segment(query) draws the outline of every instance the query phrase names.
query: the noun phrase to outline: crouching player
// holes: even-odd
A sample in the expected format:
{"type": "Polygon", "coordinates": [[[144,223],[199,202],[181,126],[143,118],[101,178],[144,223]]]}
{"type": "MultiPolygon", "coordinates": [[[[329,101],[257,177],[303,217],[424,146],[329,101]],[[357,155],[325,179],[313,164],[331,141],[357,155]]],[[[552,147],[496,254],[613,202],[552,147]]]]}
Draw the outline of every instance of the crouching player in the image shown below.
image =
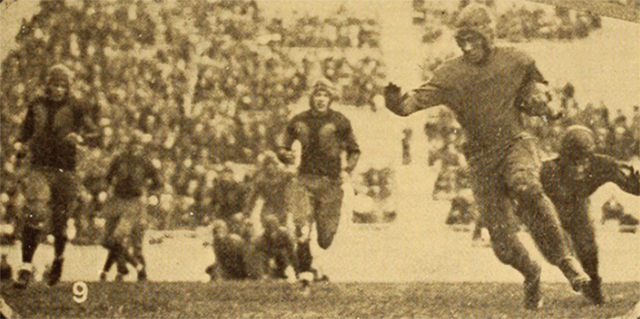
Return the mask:
{"type": "Polygon", "coordinates": [[[613,182],[626,192],[635,195],[640,195],[640,173],[631,166],[618,162],[613,158],[606,155],[595,154],[596,142],[594,135],[588,128],[581,126],[573,126],[568,128],[561,142],[561,149],[557,158],[544,162],[541,172],[541,179],[545,192],[554,203],[558,213],[562,226],[571,238],[579,260],[591,280],[589,287],[583,291],[584,295],[597,305],[604,304],[604,299],[601,287],[601,278],[598,272],[598,249],[596,241],[593,222],[589,217],[590,197],[596,190],[606,183],[613,182]]]}
{"type": "Polygon", "coordinates": [[[263,234],[256,239],[254,247],[260,262],[260,269],[271,278],[281,279],[285,279],[290,283],[296,282],[296,274],[294,269],[295,255],[294,251],[295,247],[295,240],[286,227],[280,225],[278,217],[272,215],[268,215],[263,218],[263,224],[264,230],[263,234]]]}
{"type": "Polygon", "coordinates": [[[214,264],[208,267],[205,272],[210,275],[212,281],[218,281],[219,279],[228,280],[243,280],[249,278],[251,274],[248,262],[249,244],[239,233],[230,232],[228,225],[225,221],[219,219],[214,221],[212,226],[213,236],[213,248],[216,260],[214,264]]]}
{"type": "Polygon", "coordinates": [[[113,196],[104,208],[107,220],[106,234],[103,245],[110,251],[101,276],[101,280],[106,277],[106,273],[114,262],[118,263],[118,279],[127,273],[125,261],[131,263],[138,272],[138,282],[147,280],[146,265],[142,250],[143,240],[146,224],[147,210],[142,198],[149,180],[151,181],[150,190],[158,189],[160,185],[158,173],[149,160],[142,155],[142,150],[134,135],[128,143],[124,152],[114,158],[109,168],[106,179],[109,184],[113,186],[113,196]]]}

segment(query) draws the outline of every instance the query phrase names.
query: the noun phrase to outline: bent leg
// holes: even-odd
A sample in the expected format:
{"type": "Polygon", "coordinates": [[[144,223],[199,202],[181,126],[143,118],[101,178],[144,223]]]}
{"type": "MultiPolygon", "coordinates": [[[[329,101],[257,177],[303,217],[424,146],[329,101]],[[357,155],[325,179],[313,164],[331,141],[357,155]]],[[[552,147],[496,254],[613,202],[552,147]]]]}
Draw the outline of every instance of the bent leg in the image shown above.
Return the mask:
{"type": "Polygon", "coordinates": [[[523,222],[529,229],[534,240],[544,256],[551,263],[557,266],[561,265],[562,260],[568,257],[574,256],[571,242],[561,226],[555,207],[549,198],[545,194],[539,176],[541,165],[537,148],[533,139],[524,139],[518,141],[507,156],[505,163],[504,175],[510,193],[517,201],[520,207],[518,211],[523,222]]]}
{"type": "Polygon", "coordinates": [[[543,254],[549,261],[560,269],[576,291],[582,290],[590,280],[575,257],[571,241],[562,228],[554,205],[544,193],[539,175],[541,164],[537,148],[533,139],[520,139],[512,148],[506,158],[505,167],[503,171],[511,196],[515,198],[520,206],[521,219],[530,230],[533,238],[543,254]]]}

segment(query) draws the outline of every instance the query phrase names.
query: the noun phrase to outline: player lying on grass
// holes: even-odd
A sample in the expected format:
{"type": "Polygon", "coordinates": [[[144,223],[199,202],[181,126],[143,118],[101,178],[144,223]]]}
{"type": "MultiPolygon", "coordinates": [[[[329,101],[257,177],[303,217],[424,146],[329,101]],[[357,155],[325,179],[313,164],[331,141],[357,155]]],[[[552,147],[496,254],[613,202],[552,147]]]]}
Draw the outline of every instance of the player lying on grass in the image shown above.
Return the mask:
{"type": "Polygon", "coordinates": [[[142,200],[148,181],[152,181],[149,188],[153,190],[159,188],[160,184],[158,173],[149,160],[143,156],[141,146],[138,142],[136,134],[131,135],[124,152],[116,156],[111,163],[106,178],[107,183],[113,185],[113,196],[107,204],[104,209],[107,220],[106,235],[103,245],[109,252],[103,271],[100,276],[102,280],[106,279],[106,273],[114,262],[118,263],[118,279],[127,274],[126,262],[130,263],[138,270],[138,280],[143,281],[147,279],[145,268],[146,264],[142,250],[143,240],[147,216],[147,206],[142,200]]]}
{"type": "Polygon", "coordinates": [[[215,220],[212,225],[213,239],[213,249],[216,260],[215,263],[208,267],[205,271],[211,278],[212,281],[225,280],[240,280],[252,278],[256,279],[260,276],[252,269],[251,250],[249,239],[240,234],[243,233],[242,220],[238,220],[242,214],[237,214],[232,217],[238,225],[232,227],[235,231],[231,231],[229,225],[224,221],[220,219],[215,220]]]}
{"type": "Polygon", "coordinates": [[[514,214],[514,198],[527,209],[521,220],[529,227],[537,245],[548,260],[562,271],[575,290],[581,290],[587,286],[590,280],[575,257],[571,244],[562,228],[554,206],[544,192],[539,176],[541,165],[540,151],[533,136],[526,132],[521,115],[540,116],[550,119],[556,118],[559,113],[548,105],[550,96],[545,86],[546,82],[533,59],[526,54],[513,48],[496,47],[493,42],[495,35],[495,20],[489,8],[479,4],[471,4],[461,11],[457,21],[456,41],[463,52],[462,56],[447,61],[435,71],[433,77],[411,95],[402,95],[399,87],[391,83],[385,90],[386,107],[397,115],[406,116],[434,106],[445,105],[453,111],[468,137],[463,151],[473,175],[474,192],[481,216],[490,233],[493,250],[500,261],[517,269],[525,278],[525,308],[536,309],[542,305],[540,290],[541,267],[530,258],[529,253],[517,236],[517,220],[514,214]]]}
{"type": "Polygon", "coordinates": [[[271,278],[282,279],[295,282],[296,278],[295,267],[295,239],[290,231],[281,225],[277,216],[269,215],[263,217],[263,224],[264,232],[257,237],[253,236],[253,226],[243,214],[238,213],[231,218],[229,226],[222,220],[215,220],[212,226],[213,230],[213,248],[216,259],[215,263],[207,268],[205,272],[210,275],[213,281],[222,280],[261,279],[271,278]]]}
{"type": "MultiPolygon", "coordinates": [[[[561,149],[557,158],[544,162],[541,171],[541,181],[545,192],[555,205],[562,225],[572,240],[577,255],[585,271],[591,279],[590,285],[583,291],[584,295],[597,305],[603,304],[605,300],[601,288],[602,279],[598,272],[598,250],[593,222],[589,215],[590,205],[590,196],[604,184],[610,182],[615,183],[625,192],[635,195],[640,195],[640,173],[631,166],[618,162],[612,157],[595,153],[596,147],[596,140],[591,130],[582,126],[573,126],[568,128],[561,142],[561,149]]],[[[521,206],[520,210],[527,209],[521,206]]]]}

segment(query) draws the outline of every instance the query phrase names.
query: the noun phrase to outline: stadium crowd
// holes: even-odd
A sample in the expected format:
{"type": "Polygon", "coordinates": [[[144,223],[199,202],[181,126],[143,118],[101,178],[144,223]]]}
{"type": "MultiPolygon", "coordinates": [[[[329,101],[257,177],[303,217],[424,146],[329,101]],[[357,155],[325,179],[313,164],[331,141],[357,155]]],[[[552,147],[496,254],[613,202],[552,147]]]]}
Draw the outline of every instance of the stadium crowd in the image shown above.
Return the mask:
{"type": "MultiPolygon", "coordinates": [[[[385,68],[379,56],[379,27],[376,20],[354,18],[342,7],[331,17],[304,16],[287,21],[276,18],[266,21],[255,1],[196,1],[178,6],[173,2],[121,1],[111,2],[41,1],[41,13],[26,21],[16,38],[21,48],[11,52],[2,63],[2,176],[0,196],[3,223],[19,227],[19,208],[25,201],[16,188],[21,164],[12,147],[24,117],[27,102],[43,93],[43,80],[48,66],[62,61],[75,72],[73,94],[83,100],[99,127],[99,137],[85,141],[81,154],[78,174],[82,181],[78,204],[72,215],[77,229],[76,243],[96,243],[100,238],[101,208],[107,200],[108,186],[104,179],[109,162],[134,136],[161,175],[163,186],[148,198],[152,227],[158,229],[190,228],[210,224],[224,206],[234,213],[247,213],[247,199],[266,153],[274,148],[276,137],[284,129],[289,113],[287,106],[298,101],[308,89],[308,80],[315,76],[322,76],[337,84],[341,104],[373,107],[373,98],[384,86],[385,68]]],[[[598,135],[598,152],[626,161],[640,152],[640,109],[636,105],[630,122],[620,111],[612,117],[605,104],[580,106],[576,101],[574,87],[569,83],[555,91],[566,117],[550,126],[538,118],[527,118],[528,126],[540,139],[544,150],[550,154],[558,152],[558,141],[564,129],[575,124],[586,125],[598,135]]],[[[497,37],[515,41],[537,38],[566,39],[585,36],[600,25],[597,16],[574,16],[559,8],[551,18],[545,12],[514,8],[499,16],[497,37]]],[[[443,109],[439,115],[424,126],[430,142],[430,164],[443,161],[435,190],[439,193],[456,193],[467,188],[460,151],[465,139],[451,112],[443,109]]],[[[391,196],[389,168],[378,171],[373,169],[363,173],[360,193],[384,201],[391,196]]],[[[436,12],[425,7],[423,1],[414,1],[414,9],[437,20],[435,24],[445,27],[454,21],[457,12],[436,12]]],[[[362,223],[370,219],[394,220],[394,205],[386,205],[378,218],[362,211],[356,218],[362,223]]],[[[429,58],[425,63],[425,79],[450,56],[429,58]]],[[[460,10],[470,1],[461,1],[460,10]]]]}
{"type": "MultiPolygon", "coordinates": [[[[2,63],[2,199],[3,221],[13,222],[22,199],[16,192],[17,176],[20,164],[12,147],[25,115],[27,103],[42,92],[47,65],[62,62],[74,71],[72,94],[85,101],[99,127],[99,137],[85,141],[78,169],[79,176],[84,181],[76,216],[76,229],[93,229],[107,190],[104,179],[109,161],[135,135],[162,176],[164,183],[153,212],[156,228],[190,227],[210,222],[213,189],[223,171],[233,169],[238,182],[247,186],[249,178],[242,172],[255,170],[259,155],[272,148],[277,134],[282,131],[289,115],[288,105],[295,103],[308,89],[307,80],[313,76],[326,76],[337,83],[342,105],[373,106],[372,97],[381,90],[384,66],[375,53],[379,45],[379,32],[376,20],[346,18],[352,15],[343,9],[326,19],[313,16],[298,17],[294,21],[266,20],[255,1],[195,1],[179,5],[172,1],[117,1],[113,2],[41,1],[42,10],[29,21],[25,21],[16,39],[20,48],[9,53],[2,63]]],[[[78,240],[84,241],[83,237],[92,231],[79,231],[78,240]]],[[[92,236],[85,241],[94,242],[100,236],[92,236]]]]}
{"type": "MultiPolygon", "coordinates": [[[[496,26],[496,37],[511,42],[521,42],[535,39],[564,40],[569,40],[587,37],[589,33],[601,27],[601,20],[599,16],[593,14],[578,12],[574,14],[566,8],[557,7],[553,14],[549,13],[542,9],[531,9],[524,7],[513,6],[498,14],[496,26]]],[[[414,23],[424,27],[423,42],[428,43],[434,42],[442,35],[444,30],[452,28],[460,11],[472,2],[481,2],[492,8],[496,9],[496,2],[492,0],[477,1],[471,0],[460,1],[458,7],[454,10],[427,5],[424,0],[414,0],[413,5],[415,13],[414,23]]]]}

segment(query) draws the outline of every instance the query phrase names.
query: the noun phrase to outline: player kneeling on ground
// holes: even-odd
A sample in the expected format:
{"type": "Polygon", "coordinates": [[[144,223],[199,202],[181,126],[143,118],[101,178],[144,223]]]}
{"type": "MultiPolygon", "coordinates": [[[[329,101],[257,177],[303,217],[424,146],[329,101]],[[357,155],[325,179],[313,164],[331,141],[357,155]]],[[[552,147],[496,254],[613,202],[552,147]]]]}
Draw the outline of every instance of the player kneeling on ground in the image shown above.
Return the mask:
{"type": "Polygon", "coordinates": [[[295,255],[295,239],[286,227],[280,225],[278,217],[270,215],[264,217],[263,225],[264,229],[263,234],[256,239],[254,246],[255,251],[258,255],[259,260],[261,264],[261,269],[272,278],[281,279],[287,279],[288,282],[295,282],[296,278],[296,274],[294,269],[295,255]]]}
{"type": "Polygon", "coordinates": [[[143,281],[147,280],[146,265],[142,250],[147,214],[147,208],[142,199],[148,181],[151,181],[150,190],[158,189],[161,185],[159,180],[158,173],[149,160],[141,154],[142,150],[138,142],[135,134],[127,144],[124,152],[115,157],[110,166],[106,178],[107,182],[113,186],[113,196],[104,208],[107,220],[105,238],[103,245],[109,252],[103,271],[100,276],[102,281],[106,279],[106,274],[114,262],[118,262],[118,279],[127,274],[126,262],[131,264],[138,270],[138,280],[143,281]]]}
{"type": "Polygon", "coordinates": [[[216,281],[220,279],[227,280],[241,280],[249,278],[252,276],[250,269],[248,254],[250,250],[249,243],[239,234],[230,232],[226,222],[222,220],[215,220],[212,225],[213,237],[213,248],[216,260],[214,264],[208,267],[205,272],[210,275],[212,281],[216,281]]]}
{"type": "Polygon", "coordinates": [[[601,288],[601,278],[598,272],[598,250],[593,222],[589,216],[590,204],[590,196],[604,184],[610,182],[615,183],[625,192],[635,195],[640,195],[640,173],[631,166],[618,162],[612,157],[605,155],[595,154],[596,144],[595,138],[591,130],[582,126],[573,126],[568,128],[562,140],[560,153],[557,158],[544,162],[541,172],[541,179],[545,192],[555,204],[562,226],[572,239],[577,255],[585,271],[591,279],[589,287],[582,292],[596,305],[604,304],[604,299],[601,288]]]}

